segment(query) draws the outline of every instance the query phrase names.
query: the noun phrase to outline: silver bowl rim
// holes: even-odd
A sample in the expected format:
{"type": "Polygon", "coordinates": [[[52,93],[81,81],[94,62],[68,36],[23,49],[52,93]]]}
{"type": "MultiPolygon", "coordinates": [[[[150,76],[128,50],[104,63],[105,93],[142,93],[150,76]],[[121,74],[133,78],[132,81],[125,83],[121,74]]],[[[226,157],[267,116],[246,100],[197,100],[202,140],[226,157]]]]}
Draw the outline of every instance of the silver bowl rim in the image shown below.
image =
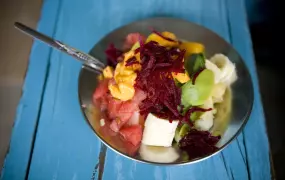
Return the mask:
{"type": "Polygon", "coordinates": [[[186,23],[190,23],[200,27],[208,31],[219,38],[223,41],[236,52],[242,63],[249,76],[250,86],[250,96],[251,100],[250,109],[248,109],[247,113],[244,115],[242,124],[236,133],[222,146],[216,151],[215,152],[211,154],[206,156],[193,159],[189,161],[176,162],[168,163],[162,163],[149,161],[132,157],[122,152],[121,152],[108,143],[97,133],[88,120],[88,118],[85,112],[85,108],[83,107],[82,106],[82,100],[80,94],[80,80],[82,76],[83,69],[85,69],[84,65],[81,67],[79,76],[78,77],[78,97],[80,105],[80,108],[85,120],[88,124],[89,126],[96,135],[100,140],[105,145],[116,153],[117,153],[128,159],[147,164],[162,166],[176,166],[187,165],[197,163],[207,159],[219,153],[223,150],[230,144],[232,143],[235,138],[239,135],[244,128],[247,123],[252,111],[254,100],[254,91],[253,86],[252,77],[248,68],[243,59],[240,55],[230,43],[229,43],[222,37],[208,28],[204,26],[198,24],[181,18],[167,17],[152,17],[150,18],[146,18],[134,21],[131,22],[118,27],[114,29],[107,34],[102,37],[91,49],[90,52],[94,47],[94,46],[107,36],[112,33],[118,30],[127,26],[131,26],[132,24],[155,19],[169,19],[183,21],[186,23]]]}

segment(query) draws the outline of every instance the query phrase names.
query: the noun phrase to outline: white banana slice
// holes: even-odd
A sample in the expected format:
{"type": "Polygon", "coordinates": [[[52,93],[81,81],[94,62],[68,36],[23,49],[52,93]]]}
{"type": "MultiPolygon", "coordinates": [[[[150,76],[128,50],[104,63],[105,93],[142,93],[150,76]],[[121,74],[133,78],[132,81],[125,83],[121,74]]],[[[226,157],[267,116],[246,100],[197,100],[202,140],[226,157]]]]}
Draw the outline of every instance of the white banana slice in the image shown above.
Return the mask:
{"type": "MultiPolygon", "coordinates": [[[[204,112],[200,117],[199,119],[195,121],[194,125],[198,130],[207,131],[213,126],[214,117],[212,109],[211,111],[204,112]]],[[[206,109],[209,108],[213,108],[213,101],[211,97],[205,102],[205,103],[202,107],[206,109]]]]}
{"type": "Polygon", "coordinates": [[[220,80],[219,82],[225,83],[225,84],[229,85],[233,83],[237,78],[235,65],[228,59],[228,57],[222,54],[216,54],[212,57],[211,57],[210,61],[216,65],[220,70],[221,71],[220,80]]]}
{"type": "Polygon", "coordinates": [[[222,83],[218,83],[214,85],[212,92],[213,103],[219,103],[223,101],[223,97],[226,90],[226,84],[222,83]]]}
{"type": "Polygon", "coordinates": [[[194,124],[197,129],[199,130],[206,131],[210,130],[210,129],[213,125],[213,121],[214,117],[212,112],[210,111],[206,112],[199,118],[201,119],[196,120],[194,124]]]}
{"type": "Polygon", "coordinates": [[[208,60],[207,59],[205,65],[207,69],[211,70],[214,74],[215,79],[215,83],[218,83],[220,81],[221,77],[221,71],[215,64],[208,60]]]}
{"type": "Polygon", "coordinates": [[[131,117],[128,122],[129,125],[135,125],[139,124],[139,121],[140,115],[139,111],[135,111],[131,117]]]}
{"type": "Polygon", "coordinates": [[[214,105],[213,100],[210,96],[204,103],[201,107],[206,109],[211,108],[213,108],[214,105]]]}
{"type": "Polygon", "coordinates": [[[172,146],[172,143],[178,123],[178,121],[172,121],[172,123],[169,122],[169,120],[159,118],[150,113],[149,114],[147,117],[143,134],[142,143],[146,145],[159,146],[169,147],[172,146]]]}
{"type": "Polygon", "coordinates": [[[142,159],[149,161],[163,163],[170,163],[176,161],[179,157],[179,155],[177,151],[172,147],[165,147],[149,146],[142,144],[141,144],[139,152],[142,159]]]}

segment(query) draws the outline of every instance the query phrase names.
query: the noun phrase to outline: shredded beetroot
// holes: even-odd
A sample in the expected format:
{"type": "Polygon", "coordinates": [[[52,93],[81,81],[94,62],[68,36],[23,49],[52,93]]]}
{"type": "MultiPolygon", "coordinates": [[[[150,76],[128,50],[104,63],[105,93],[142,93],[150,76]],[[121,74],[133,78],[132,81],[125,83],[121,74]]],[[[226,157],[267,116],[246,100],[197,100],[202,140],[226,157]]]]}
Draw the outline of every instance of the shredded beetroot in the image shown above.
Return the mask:
{"type": "Polygon", "coordinates": [[[206,68],[203,68],[201,69],[194,74],[193,77],[192,83],[194,86],[197,76],[198,78],[198,75],[206,68]]]}
{"type": "Polygon", "coordinates": [[[130,66],[135,64],[139,64],[139,62],[137,61],[135,56],[132,57],[126,61],[126,66],[130,66]]]}
{"type": "Polygon", "coordinates": [[[162,118],[173,120],[182,120],[182,116],[178,110],[181,103],[181,89],[176,86],[171,74],[171,72],[185,72],[184,66],[183,59],[185,51],[180,51],[176,49],[167,49],[166,47],[160,46],[157,42],[151,41],[141,46],[139,51],[141,56],[141,60],[142,70],[138,72],[136,81],[135,88],[143,90],[147,94],[147,98],[139,105],[141,115],[147,115],[148,113],[152,113],[162,118]]]}
{"type": "Polygon", "coordinates": [[[212,136],[210,132],[206,131],[199,131],[195,129],[191,129],[179,142],[179,145],[180,149],[186,151],[189,156],[190,159],[201,157],[211,154],[218,150],[219,149],[215,146],[220,139],[222,137],[218,136],[212,136]]]}
{"type": "Polygon", "coordinates": [[[153,29],[152,32],[156,34],[162,38],[169,41],[174,42],[175,42],[177,41],[170,38],[164,36],[159,32],[153,29]]]}
{"type": "Polygon", "coordinates": [[[105,52],[107,59],[107,65],[114,67],[116,66],[118,62],[118,58],[123,54],[123,52],[115,47],[113,43],[111,43],[105,51],[105,52]]]}

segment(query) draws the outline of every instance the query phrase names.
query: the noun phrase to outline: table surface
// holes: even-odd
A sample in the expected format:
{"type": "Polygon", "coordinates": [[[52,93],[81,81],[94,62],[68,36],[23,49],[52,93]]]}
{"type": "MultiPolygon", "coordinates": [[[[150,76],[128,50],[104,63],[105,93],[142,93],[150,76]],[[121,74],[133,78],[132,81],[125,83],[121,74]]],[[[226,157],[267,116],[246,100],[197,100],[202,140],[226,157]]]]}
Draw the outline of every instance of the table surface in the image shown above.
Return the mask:
{"type": "Polygon", "coordinates": [[[34,42],[31,52],[29,64],[22,95],[17,111],[10,147],[0,179],[8,180],[29,179],[35,180],[66,179],[70,180],[97,179],[137,179],[180,179],[214,180],[219,179],[254,179],[258,180],[271,179],[270,162],[270,154],[265,125],[265,121],[259,92],[257,74],[252,49],[252,45],[246,17],[244,0],[141,0],[87,0],[83,1],[75,0],[44,0],[41,17],[38,26],[38,30],[48,35],[87,52],[105,35],[116,28],[134,21],[151,17],[173,17],[185,19],[202,25],[214,31],[231,43],[241,55],[250,71],[254,85],[254,104],[251,116],[242,133],[224,150],[211,158],[195,164],[175,167],[153,166],[132,161],[121,156],[109,149],[102,148],[99,140],[84,120],[78,99],[78,77],[81,65],[68,56],[50,48],[39,42],[34,42]],[[100,153],[105,155],[105,161],[99,159],[100,153]]]}

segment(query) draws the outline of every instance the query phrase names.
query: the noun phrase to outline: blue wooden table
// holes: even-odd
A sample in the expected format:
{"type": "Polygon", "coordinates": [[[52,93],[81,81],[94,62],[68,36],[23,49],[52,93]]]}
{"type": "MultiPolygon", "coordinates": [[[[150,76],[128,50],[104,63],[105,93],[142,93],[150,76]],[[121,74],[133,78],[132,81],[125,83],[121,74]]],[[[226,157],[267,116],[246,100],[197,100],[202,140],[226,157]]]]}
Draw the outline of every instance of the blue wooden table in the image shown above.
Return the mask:
{"type": "Polygon", "coordinates": [[[68,56],[50,48],[39,42],[34,42],[31,53],[28,70],[23,88],[23,94],[18,107],[9,151],[6,157],[5,164],[0,178],[7,180],[29,179],[34,180],[81,180],[90,179],[121,180],[125,179],[160,180],[168,179],[174,180],[193,179],[197,180],[234,179],[244,180],[248,179],[261,180],[271,178],[269,149],[262,106],[259,93],[258,82],[247,21],[245,7],[243,0],[111,0],[44,0],[41,17],[38,26],[38,30],[64,42],[87,52],[92,48],[95,43],[112,30],[128,23],[145,18],[161,16],[181,18],[201,24],[219,34],[234,46],[242,56],[252,76],[254,84],[254,107],[250,118],[245,128],[235,141],[228,146],[225,150],[211,158],[196,164],[176,167],[165,167],[142,164],[127,159],[107,149],[104,165],[99,167],[99,156],[101,148],[101,143],[84,120],[80,108],[77,89],[78,85],[78,77],[81,65],[68,56]]]}

